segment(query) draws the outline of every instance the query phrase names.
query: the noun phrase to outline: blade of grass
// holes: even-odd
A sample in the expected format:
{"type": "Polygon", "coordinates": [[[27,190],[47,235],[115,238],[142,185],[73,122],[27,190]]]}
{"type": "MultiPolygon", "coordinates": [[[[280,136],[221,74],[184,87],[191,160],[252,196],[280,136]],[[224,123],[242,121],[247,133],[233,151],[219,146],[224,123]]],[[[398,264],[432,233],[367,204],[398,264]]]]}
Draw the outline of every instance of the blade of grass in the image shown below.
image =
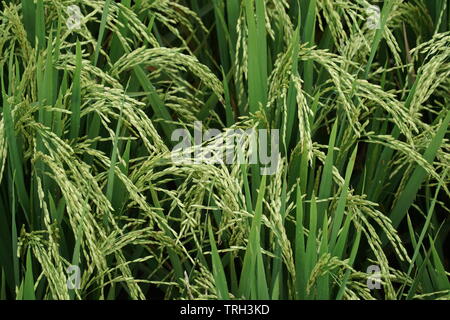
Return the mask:
{"type": "MultiPolygon", "coordinates": [[[[350,182],[355,162],[358,147],[355,147],[353,152],[348,163],[345,176],[345,181],[340,194],[336,211],[334,214],[331,233],[330,240],[330,248],[332,252],[335,252],[335,247],[338,236],[339,231],[341,228],[344,215],[345,207],[346,207],[348,191],[350,182]]],[[[338,258],[342,258],[339,255],[338,258]]]]}
{"type": "Polygon", "coordinates": [[[77,138],[79,136],[80,128],[80,122],[81,100],[81,86],[80,81],[81,75],[82,61],[81,44],[77,38],[76,49],[76,57],[75,70],[73,79],[73,83],[71,101],[71,110],[72,114],[71,115],[70,138],[73,139],[77,138]]]}
{"type": "MultiPolygon", "coordinates": [[[[261,268],[259,258],[261,254],[260,249],[260,234],[262,215],[262,206],[264,197],[266,181],[266,177],[265,174],[262,178],[252,222],[247,249],[245,253],[239,287],[240,295],[248,299],[252,296],[251,293],[256,290],[257,282],[259,286],[260,279],[265,276],[256,274],[257,268],[261,268]]],[[[264,287],[259,287],[260,291],[264,291],[264,287]]],[[[260,296],[259,292],[257,296],[260,296]]],[[[261,295],[265,295],[262,292],[261,295]]],[[[268,292],[267,294],[267,300],[268,298],[268,292]]]]}
{"type": "Polygon", "coordinates": [[[33,273],[31,256],[31,252],[30,248],[28,248],[26,262],[26,269],[24,281],[23,292],[23,299],[26,300],[34,300],[36,299],[34,289],[34,284],[33,273]]]}
{"type": "MultiPolygon", "coordinates": [[[[401,194],[395,204],[390,214],[390,218],[394,227],[398,227],[405,216],[409,208],[413,202],[419,190],[426,175],[426,171],[421,166],[417,166],[401,194]]],[[[441,146],[450,122],[450,110],[447,114],[440,127],[433,139],[430,143],[423,156],[426,161],[431,164],[435,157],[438,150],[441,146]]]]}
{"type": "Polygon", "coordinates": [[[97,66],[100,51],[102,44],[104,34],[105,30],[111,2],[111,0],[105,0],[105,4],[103,9],[101,21],[99,31],[98,37],[93,57],[93,66],[97,66]]]}
{"type": "Polygon", "coordinates": [[[215,279],[215,283],[218,294],[218,298],[222,300],[228,300],[228,287],[226,278],[221,259],[220,258],[214,238],[214,235],[212,229],[211,223],[209,220],[208,227],[209,237],[210,241],[212,258],[213,270],[213,274],[215,279]]]}

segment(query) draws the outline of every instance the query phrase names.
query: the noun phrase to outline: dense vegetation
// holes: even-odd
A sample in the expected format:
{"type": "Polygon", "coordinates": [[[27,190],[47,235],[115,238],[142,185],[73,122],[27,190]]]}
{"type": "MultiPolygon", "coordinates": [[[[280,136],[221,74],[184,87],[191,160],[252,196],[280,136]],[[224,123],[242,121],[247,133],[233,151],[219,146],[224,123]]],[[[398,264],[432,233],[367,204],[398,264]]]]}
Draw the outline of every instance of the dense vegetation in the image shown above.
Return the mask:
{"type": "MultiPolygon", "coordinates": [[[[0,299],[10,299],[450,299],[449,123],[450,119],[450,3],[445,0],[297,0],[7,0],[0,3],[0,299]],[[184,127],[192,132],[196,121],[201,121],[204,129],[279,129],[279,154],[275,175],[262,175],[261,164],[231,163],[177,163],[173,158],[173,131],[184,127]],[[68,266],[77,266],[81,273],[79,288],[72,290],[67,282],[72,270],[68,266]]],[[[212,140],[204,142],[205,150],[224,148],[212,140]]],[[[243,144],[240,156],[251,157],[249,144],[243,144]]]]}

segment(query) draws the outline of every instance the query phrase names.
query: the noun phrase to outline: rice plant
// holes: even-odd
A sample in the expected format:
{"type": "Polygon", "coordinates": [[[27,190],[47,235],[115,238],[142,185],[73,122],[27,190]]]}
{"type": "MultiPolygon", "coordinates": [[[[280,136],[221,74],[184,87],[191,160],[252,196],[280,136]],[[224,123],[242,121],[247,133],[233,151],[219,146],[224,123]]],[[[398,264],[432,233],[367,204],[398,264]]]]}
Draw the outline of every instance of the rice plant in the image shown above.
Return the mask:
{"type": "MultiPolygon", "coordinates": [[[[450,2],[445,0],[133,0],[2,0],[0,10],[0,299],[446,299],[450,299],[450,192],[449,188],[450,58],[450,2]],[[199,121],[205,130],[215,129],[221,132],[257,129],[280,133],[277,140],[269,143],[276,170],[265,175],[263,162],[250,160],[255,154],[248,142],[240,144],[230,161],[175,161],[178,140],[173,139],[174,131],[185,130],[193,141],[199,121]]],[[[226,146],[208,137],[187,151],[227,153],[226,146]]]]}

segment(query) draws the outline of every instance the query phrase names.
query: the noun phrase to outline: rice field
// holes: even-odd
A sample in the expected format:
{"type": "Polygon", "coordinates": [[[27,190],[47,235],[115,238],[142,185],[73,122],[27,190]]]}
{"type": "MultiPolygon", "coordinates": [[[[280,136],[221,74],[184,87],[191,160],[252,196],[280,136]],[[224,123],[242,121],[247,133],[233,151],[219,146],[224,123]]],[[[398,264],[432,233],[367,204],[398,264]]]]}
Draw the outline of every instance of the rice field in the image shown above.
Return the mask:
{"type": "Polygon", "coordinates": [[[450,299],[450,139],[450,2],[446,0],[115,0],[2,0],[0,10],[0,300],[91,300],[146,299],[371,300],[450,299]]]}

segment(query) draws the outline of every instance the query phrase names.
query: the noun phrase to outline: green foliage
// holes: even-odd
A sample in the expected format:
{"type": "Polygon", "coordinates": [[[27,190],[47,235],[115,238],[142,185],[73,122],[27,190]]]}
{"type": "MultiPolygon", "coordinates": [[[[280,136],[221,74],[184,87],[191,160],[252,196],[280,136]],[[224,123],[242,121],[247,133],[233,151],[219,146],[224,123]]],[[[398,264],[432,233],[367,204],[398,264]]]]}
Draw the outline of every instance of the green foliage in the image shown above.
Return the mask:
{"type": "MultiPolygon", "coordinates": [[[[105,1],[81,0],[8,0],[0,3],[0,299],[9,299],[365,299],[450,299],[449,130],[450,117],[450,7],[445,0],[389,0],[375,3],[381,6],[379,30],[367,23],[370,1],[204,0],[105,1]],[[202,121],[205,129],[280,129],[280,157],[275,175],[262,175],[260,164],[177,164],[172,157],[172,132],[178,128],[193,129],[195,121],[202,121]],[[81,269],[80,289],[69,289],[67,269],[72,264],[81,269]],[[77,4],[82,12],[79,28],[69,28],[67,7],[77,4]],[[379,266],[382,289],[372,290],[366,286],[371,276],[368,266],[379,266]]],[[[251,157],[248,145],[243,145],[240,157],[251,157]]],[[[203,145],[217,149],[212,140],[203,145]]]]}

